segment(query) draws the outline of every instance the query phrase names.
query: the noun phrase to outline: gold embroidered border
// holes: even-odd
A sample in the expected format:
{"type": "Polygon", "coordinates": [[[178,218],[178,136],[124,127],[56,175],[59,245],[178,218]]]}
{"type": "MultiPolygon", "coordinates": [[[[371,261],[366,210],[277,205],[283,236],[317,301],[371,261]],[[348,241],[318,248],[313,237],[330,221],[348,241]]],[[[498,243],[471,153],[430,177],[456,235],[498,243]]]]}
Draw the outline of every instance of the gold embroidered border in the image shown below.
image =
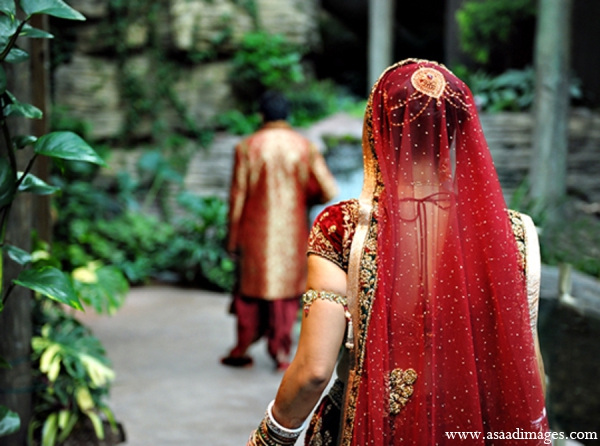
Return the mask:
{"type": "Polygon", "coordinates": [[[530,322],[533,336],[535,340],[537,332],[537,324],[539,305],[541,274],[541,264],[540,251],[537,231],[533,221],[529,216],[521,214],[522,218],[525,238],[526,252],[526,263],[527,267],[526,272],[527,296],[528,298],[530,322]]]}
{"type": "Polygon", "coordinates": [[[330,241],[326,238],[321,229],[320,225],[315,224],[312,229],[309,238],[309,247],[307,251],[308,254],[314,254],[331,261],[344,270],[344,260],[342,254],[336,251],[330,241]]]}
{"type": "Polygon", "coordinates": [[[518,249],[520,256],[519,260],[523,275],[526,276],[527,264],[526,248],[525,231],[524,224],[520,213],[516,211],[508,209],[508,214],[510,221],[513,233],[516,240],[518,249]]]}

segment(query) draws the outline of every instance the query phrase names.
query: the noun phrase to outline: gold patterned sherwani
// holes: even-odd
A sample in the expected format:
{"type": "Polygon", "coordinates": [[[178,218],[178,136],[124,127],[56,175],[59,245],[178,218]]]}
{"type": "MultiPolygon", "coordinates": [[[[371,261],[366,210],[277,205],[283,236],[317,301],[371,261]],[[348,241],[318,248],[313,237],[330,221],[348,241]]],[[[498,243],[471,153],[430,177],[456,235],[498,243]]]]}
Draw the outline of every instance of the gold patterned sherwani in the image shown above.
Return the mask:
{"type": "Polygon", "coordinates": [[[305,287],[308,228],[307,212],[309,205],[329,201],[337,192],[335,180],[326,165],[324,158],[310,141],[295,131],[284,121],[268,122],[258,131],[244,140],[236,147],[234,168],[230,199],[228,251],[240,254],[240,295],[271,300],[302,295],[305,287]]]}

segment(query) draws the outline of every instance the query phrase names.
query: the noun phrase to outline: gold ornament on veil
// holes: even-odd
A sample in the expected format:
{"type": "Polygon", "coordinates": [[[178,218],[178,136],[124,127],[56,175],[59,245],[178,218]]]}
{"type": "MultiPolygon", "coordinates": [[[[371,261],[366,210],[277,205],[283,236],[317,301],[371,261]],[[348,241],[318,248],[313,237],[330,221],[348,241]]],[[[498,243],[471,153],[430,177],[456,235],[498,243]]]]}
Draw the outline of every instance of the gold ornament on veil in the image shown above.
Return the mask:
{"type": "Polygon", "coordinates": [[[428,67],[421,67],[412,74],[411,79],[411,83],[416,90],[428,96],[438,99],[440,98],[444,91],[446,86],[446,82],[442,73],[435,69],[428,67]]]}

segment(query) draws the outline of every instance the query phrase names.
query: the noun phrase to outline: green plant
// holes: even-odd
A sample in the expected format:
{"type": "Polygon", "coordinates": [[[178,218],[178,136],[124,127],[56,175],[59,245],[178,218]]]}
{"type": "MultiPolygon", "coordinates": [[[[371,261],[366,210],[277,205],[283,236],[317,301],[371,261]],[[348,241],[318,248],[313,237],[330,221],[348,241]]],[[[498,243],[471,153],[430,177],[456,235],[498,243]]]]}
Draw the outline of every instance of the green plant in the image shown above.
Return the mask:
{"type": "Polygon", "coordinates": [[[70,229],[66,238],[54,242],[53,251],[63,264],[67,265],[71,268],[79,268],[97,260],[104,264],[114,266],[124,273],[130,283],[136,284],[145,282],[153,275],[167,268],[170,260],[164,255],[171,240],[175,235],[175,231],[171,225],[155,217],[139,212],[127,211],[112,218],[93,221],[86,218],[78,218],[66,223],[70,229]]]}
{"type": "Polygon", "coordinates": [[[559,265],[564,262],[570,264],[576,269],[587,274],[600,279],[600,218],[572,209],[573,205],[566,205],[560,220],[549,222],[543,225],[540,240],[542,261],[546,264],[553,265],[559,265]]]}
{"type": "Polygon", "coordinates": [[[113,413],[104,402],[114,375],[100,341],[83,325],[71,315],[67,314],[62,307],[51,302],[37,299],[34,310],[34,329],[35,335],[32,340],[32,355],[35,367],[34,380],[35,385],[34,400],[34,416],[29,427],[29,440],[32,444],[35,437],[41,437],[40,446],[51,446],[65,441],[85,416],[90,420],[99,439],[104,439],[105,433],[101,413],[106,419],[112,428],[117,429],[113,413]]]}
{"type": "Polygon", "coordinates": [[[234,273],[235,265],[226,251],[225,246],[227,234],[227,206],[224,201],[216,197],[200,197],[188,192],[183,192],[178,196],[177,201],[187,212],[175,222],[177,236],[169,247],[172,257],[178,260],[173,263],[174,270],[183,276],[187,281],[198,283],[207,282],[220,289],[231,291],[235,281],[234,273]]]}
{"type": "Polygon", "coordinates": [[[164,205],[168,192],[168,185],[182,186],[183,182],[183,172],[176,170],[176,169],[162,151],[158,149],[146,151],[139,160],[137,166],[142,177],[146,177],[150,184],[149,190],[147,192],[142,205],[142,212],[147,212],[152,204],[159,198],[163,198],[161,210],[168,215],[168,210],[164,205]]]}
{"type": "Polygon", "coordinates": [[[354,113],[358,107],[361,111],[359,115],[364,113],[365,102],[358,99],[337,86],[331,80],[323,80],[317,81],[313,80],[294,86],[288,87],[285,93],[290,103],[291,110],[290,123],[295,126],[301,127],[310,125],[316,121],[334,113],[343,111],[354,113]]]}
{"type": "Polygon", "coordinates": [[[470,0],[463,3],[462,7],[456,12],[456,18],[459,28],[459,37],[462,49],[476,61],[483,64],[488,62],[493,49],[498,48],[501,44],[506,44],[514,31],[517,21],[533,16],[536,12],[536,0],[470,0]]]}
{"type": "Polygon", "coordinates": [[[494,112],[503,110],[514,111],[528,110],[531,106],[534,98],[535,80],[535,74],[533,68],[527,68],[522,70],[509,70],[498,76],[491,76],[479,71],[467,77],[466,82],[469,85],[478,105],[482,110],[494,112]]]}
{"type": "MultiPolygon", "coordinates": [[[[18,247],[5,243],[6,228],[14,198],[18,193],[27,192],[39,194],[49,194],[55,192],[56,188],[49,185],[30,173],[33,163],[38,156],[43,155],[55,158],[90,162],[97,164],[105,163],[84,140],[72,132],[54,132],[38,137],[27,135],[11,136],[8,118],[18,116],[31,119],[39,119],[43,113],[31,104],[22,103],[6,89],[7,79],[3,66],[0,66],[0,124],[5,151],[0,158],[0,243],[11,259],[24,267],[20,274],[10,284],[2,296],[0,311],[15,286],[22,286],[33,290],[41,295],[77,309],[83,308],[69,276],[55,266],[29,267],[33,260],[32,255],[18,247]],[[18,171],[15,151],[30,146],[34,150],[25,171],[18,171]]],[[[72,20],[84,20],[84,17],[61,0],[21,0],[19,4],[24,20],[18,19],[16,3],[10,0],[3,0],[0,4],[0,62],[15,64],[28,60],[28,54],[16,46],[18,37],[52,38],[49,33],[32,27],[28,23],[34,14],[46,14],[72,20]]],[[[19,429],[20,425],[17,414],[3,407],[0,412],[0,436],[9,434],[19,429]]],[[[0,281],[5,284],[4,273],[0,281]]],[[[7,361],[2,361],[5,367],[7,361]]]]}
{"type": "Polygon", "coordinates": [[[98,313],[114,314],[123,304],[129,288],[129,284],[120,270],[114,266],[105,266],[99,261],[89,262],[86,266],[79,267],[71,272],[76,292],[82,302],[92,307],[98,313]]]}
{"type": "Polygon", "coordinates": [[[528,180],[524,180],[512,194],[509,204],[509,208],[528,214],[533,220],[540,233],[540,246],[542,263],[549,265],[559,265],[563,263],[568,263],[578,270],[600,279],[600,218],[582,212],[574,202],[567,199],[561,203],[561,218],[548,218],[547,208],[540,208],[538,201],[530,197],[528,180]]]}
{"type": "MultiPolygon", "coordinates": [[[[108,268],[114,268],[124,274],[130,283],[142,283],[165,272],[174,272],[185,281],[227,290],[231,288],[233,264],[224,249],[227,223],[227,206],[223,201],[213,197],[201,198],[184,191],[179,193],[174,200],[169,199],[172,209],[169,220],[151,215],[140,206],[140,202],[148,201],[148,195],[156,181],[156,170],[167,170],[164,181],[180,188],[180,176],[172,165],[158,152],[150,151],[140,165],[140,181],[135,181],[127,174],[123,173],[117,176],[117,184],[110,186],[110,190],[80,180],[69,180],[59,175],[53,176],[53,182],[62,188],[54,197],[53,206],[57,208],[52,253],[65,269],[80,271],[97,268],[98,262],[108,268]]],[[[102,294],[102,290],[96,289],[93,293],[102,294]]],[[[108,282],[100,279],[99,284],[108,282]]],[[[92,301],[86,302],[97,307],[92,301]]]]}
{"type": "Polygon", "coordinates": [[[230,83],[239,97],[248,103],[254,102],[262,92],[268,89],[284,90],[293,84],[301,83],[304,79],[304,72],[301,64],[302,52],[298,46],[291,44],[284,36],[276,34],[274,35],[261,31],[246,34],[232,60],[230,75],[230,83]]]}
{"type": "MultiPolygon", "coordinates": [[[[458,77],[464,80],[471,90],[478,106],[481,110],[490,112],[507,111],[525,111],[530,109],[533,104],[535,92],[535,73],[532,67],[528,67],[521,70],[511,69],[497,76],[490,75],[480,70],[471,73],[465,66],[456,66],[453,70],[458,77]]],[[[582,92],[579,80],[575,77],[571,79],[570,90],[571,99],[575,100],[582,98],[582,92]]]]}
{"type": "Polygon", "coordinates": [[[261,123],[260,116],[256,113],[243,113],[238,110],[230,110],[220,114],[215,117],[216,127],[225,129],[229,133],[237,135],[247,135],[257,130],[261,123]]]}

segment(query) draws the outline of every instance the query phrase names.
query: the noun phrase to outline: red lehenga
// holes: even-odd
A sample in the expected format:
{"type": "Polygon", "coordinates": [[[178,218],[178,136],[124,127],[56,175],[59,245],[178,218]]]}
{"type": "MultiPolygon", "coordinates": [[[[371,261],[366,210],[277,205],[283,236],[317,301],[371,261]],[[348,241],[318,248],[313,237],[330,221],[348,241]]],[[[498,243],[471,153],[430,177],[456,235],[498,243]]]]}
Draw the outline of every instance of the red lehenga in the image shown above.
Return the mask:
{"type": "Polygon", "coordinates": [[[456,444],[447,434],[455,432],[480,432],[480,437],[467,440],[469,445],[543,445],[548,429],[541,378],[537,363],[525,275],[526,243],[520,214],[508,213],[471,93],[465,85],[443,66],[428,61],[406,60],[387,69],[373,88],[367,107],[363,143],[366,179],[361,197],[326,209],[317,220],[311,235],[309,253],[326,256],[348,272],[348,303],[353,321],[355,344],[350,353],[343,398],[339,398],[341,385],[319,405],[306,436],[306,444],[360,446],[456,444]],[[338,431],[333,428],[336,411],[341,418],[338,431]],[[524,433],[516,439],[514,432],[524,433]]]}

